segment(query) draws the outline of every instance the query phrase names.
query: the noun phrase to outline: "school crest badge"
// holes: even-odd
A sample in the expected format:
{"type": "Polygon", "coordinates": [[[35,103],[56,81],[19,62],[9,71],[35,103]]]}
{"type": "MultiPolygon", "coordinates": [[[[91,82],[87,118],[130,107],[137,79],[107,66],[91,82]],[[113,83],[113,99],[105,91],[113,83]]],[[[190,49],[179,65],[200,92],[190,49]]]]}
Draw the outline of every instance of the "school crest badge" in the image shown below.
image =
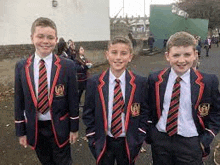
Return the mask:
{"type": "Polygon", "coordinates": [[[133,103],[131,106],[131,113],[132,117],[135,117],[140,115],[140,103],[133,103]]]}
{"type": "Polygon", "coordinates": [[[208,115],[209,113],[210,108],[210,104],[208,103],[203,103],[199,105],[198,110],[200,116],[203,117],[208,115]]]}
{"type": "Polygon", "coordinates": [[[55,97],[60,97],[64,96],[64,85],[62,84],[58,84],[60,85],[56,85],[55,88],[55,97]]]}

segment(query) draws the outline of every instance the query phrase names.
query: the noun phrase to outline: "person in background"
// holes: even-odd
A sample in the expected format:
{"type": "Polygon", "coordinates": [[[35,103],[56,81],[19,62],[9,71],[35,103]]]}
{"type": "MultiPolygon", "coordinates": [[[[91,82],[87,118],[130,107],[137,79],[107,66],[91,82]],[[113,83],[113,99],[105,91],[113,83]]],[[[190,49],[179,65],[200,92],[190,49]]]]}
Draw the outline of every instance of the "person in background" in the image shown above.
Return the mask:
{"type": "Polygon", "coordinates": [[[151,33],[148,39],[148,44],[150,51],[151,54],[153,50],[153,45],[155,41],[153,35],[151,33]]]}
{"type": "Polygon", "coordinates": [[[68,44],[68,48],[66,52],[68,55],[68,57],[72,60],[74,60],[76,56],[76,53],[75,44],[71,39],[67,41],[69,42],[66,44],[68,44]]]}
{"type": "Polygon", "coordinates": [[[207,37],[207,38],[204,43],[204,47],[206,50],[206,57],[210,56],[209,55],[209,49],[211,49],[211,38],[207,37]]]}
{"type": "Polygon", "coordinates": [[[67,44],[63,38],[60,38],[58,44],[57,43],[58,49],[57,55],[59,55],[61,57],[69,58],[68,54],[66,52],[68,48],[67,49],[67,44]]]}
{"type": "Polygon", "coordinates": [[[201,56],[201,54],[202,44],[201,39],[198,35],[196,38],[197,42],[196,50],[198,51],[198,58],[202,57],[201,56]]]}
{"type": "Polygon", "coordinates": [[[84,89],[85,90],[88,77],[88,69],[92,67],[92,63],[85,57],[85,51],[83,47],[81,46],[77,47],[76,48],[76,56],[74,62],[75,60],[77,71],[77,76],[78,86],[79,98],[79,102],[80,104],[82,94],[83,94],[84,89]]]}

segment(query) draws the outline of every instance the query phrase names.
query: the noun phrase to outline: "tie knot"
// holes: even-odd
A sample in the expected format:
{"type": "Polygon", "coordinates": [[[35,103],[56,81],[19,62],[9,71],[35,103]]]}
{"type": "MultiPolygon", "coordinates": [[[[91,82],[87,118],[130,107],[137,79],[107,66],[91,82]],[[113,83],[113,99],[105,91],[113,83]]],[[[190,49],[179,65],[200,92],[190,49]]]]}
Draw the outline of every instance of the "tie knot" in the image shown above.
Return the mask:
{"type": "Polygon", "coordinates": [[[182,79],[182,78],[178,76],[176,79],[176,82],[179,83],[182,79]]]}
{"type": "Polygon", "coordinates": [[[40,61],[41,64],[44,64],[45,62],[42,58],[40,61]]]}
{"type": "Polygon", "coordinates": [[[118,83],[119,85],[120,81],[119,79],[115,79],[116,83],[118,83]]]}

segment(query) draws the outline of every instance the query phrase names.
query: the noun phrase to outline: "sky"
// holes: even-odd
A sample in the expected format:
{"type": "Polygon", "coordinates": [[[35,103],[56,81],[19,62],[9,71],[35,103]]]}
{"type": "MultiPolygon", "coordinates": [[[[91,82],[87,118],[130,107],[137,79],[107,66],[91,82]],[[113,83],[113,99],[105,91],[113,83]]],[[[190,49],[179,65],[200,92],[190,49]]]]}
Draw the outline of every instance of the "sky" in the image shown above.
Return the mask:
{"type": "Polygon", "coordinates": [[[144,16],[144,14],[148,16],[149,16],[150,12],[150,5],[153,4],[169,4],[174,2],[177,0],[109,0],[110,4],[110,17],[114,17],[118,13],[118,17],[122,16],[123,18],[123,14],[125,17],[127,13],[128,17],[131,17],[132,15],[135,17],[139,16],[144,16]],[[124,11],[123,8],[123,1],[124,3],[124,11]],[[144,2],[145,4],[145,12],[144,9],[144,2]],[[120,14],[119,12],[120,11],[120,14]]]}

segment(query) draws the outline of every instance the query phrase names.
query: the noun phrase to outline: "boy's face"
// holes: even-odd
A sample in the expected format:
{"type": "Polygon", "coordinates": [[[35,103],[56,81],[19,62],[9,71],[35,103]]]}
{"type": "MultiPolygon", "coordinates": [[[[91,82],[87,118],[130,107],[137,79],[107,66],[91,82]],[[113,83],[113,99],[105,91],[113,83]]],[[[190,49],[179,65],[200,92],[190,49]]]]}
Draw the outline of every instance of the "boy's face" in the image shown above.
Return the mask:
{"type": "Polygon", "coordinates": [[[113,73],[114,74],[119,74],[123,73],[123,72],[126,68],[127,64],[131,61],[132,57],[132,55],[130,51],[130,47],[127,45],[123,43],[115,43],[117,44],[110,45],[109,49],[106,52],[106,57],[110,65],[111,70],[113,73]]]}
{"type": "Polygon", "coordinates": [[[171,47],[170,51],[165,53],[166,60],[170,63],[171,66],[174,70],[178,76],[180,76],[184,74],[186,72],[192,67],[194,60],[196,60],[196,56],[198,55],[198,52],[193,49],[193,46],[186,46],[188,47],[180,46],[174,46],[172,47],[171,47]]]}
{"type": "Polygon", "coordinates": [[[48,56],[54,49],[56,45],[57,41],[56,31],[53,28],[49,27],[45,27],[37,26],[35,29],[34,33],[31,36],[32,43],[34,44],[36,51],[36,52],[39,56],[43,58],[44,57],[48,56]]]}

